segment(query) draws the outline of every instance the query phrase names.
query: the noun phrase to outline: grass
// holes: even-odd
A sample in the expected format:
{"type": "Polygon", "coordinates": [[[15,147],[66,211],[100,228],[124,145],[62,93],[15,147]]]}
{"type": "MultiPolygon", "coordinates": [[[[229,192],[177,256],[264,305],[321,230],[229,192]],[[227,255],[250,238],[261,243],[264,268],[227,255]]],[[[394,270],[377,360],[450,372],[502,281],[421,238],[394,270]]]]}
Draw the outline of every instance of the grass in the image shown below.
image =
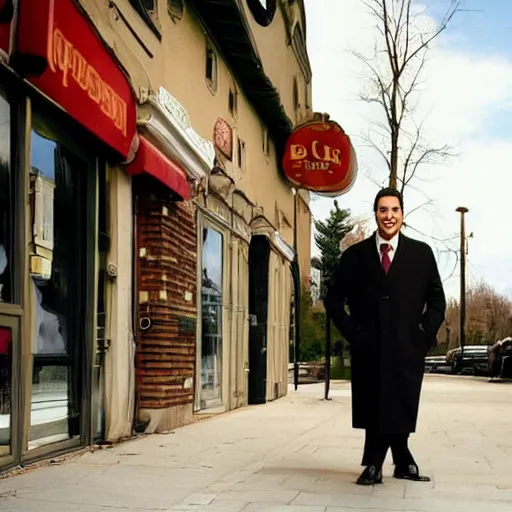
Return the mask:
{"type": "Polygon", "coordinates": [[[351,369],[345,361],[345,366],[343,367],[341,358],[335,357],[332,362],[331,369],[331,380],[351,380],[351,369]]]}

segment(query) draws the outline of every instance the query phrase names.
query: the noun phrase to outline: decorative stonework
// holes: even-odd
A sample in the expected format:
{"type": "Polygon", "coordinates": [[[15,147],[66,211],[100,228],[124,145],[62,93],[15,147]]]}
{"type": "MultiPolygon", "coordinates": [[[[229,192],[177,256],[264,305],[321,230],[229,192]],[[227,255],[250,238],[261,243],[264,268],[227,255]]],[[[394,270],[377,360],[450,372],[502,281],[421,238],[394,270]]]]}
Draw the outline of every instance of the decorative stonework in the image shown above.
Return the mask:
{"type": "Polygon", "coordinates": [[[214,144],[224,156],[230,160],[232,160],[233,154],[233,131],[230,125],[223,119],[219,118],[215,124],[214,129],[214,144]]]}

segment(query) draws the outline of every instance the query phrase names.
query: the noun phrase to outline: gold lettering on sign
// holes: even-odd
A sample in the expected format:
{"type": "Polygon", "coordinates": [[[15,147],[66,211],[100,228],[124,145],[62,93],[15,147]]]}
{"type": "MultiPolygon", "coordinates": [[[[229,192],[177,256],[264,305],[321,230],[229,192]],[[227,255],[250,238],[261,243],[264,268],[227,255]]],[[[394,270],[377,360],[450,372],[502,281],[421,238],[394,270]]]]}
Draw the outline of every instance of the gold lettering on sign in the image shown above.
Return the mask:
{"type": "Polygon", "coordinates": [[[332,174],[331,164],[338,166],[341,164],[341,150],[333,148],[325,144],[322,146],[320,141],[314,139],[309,152],[307,147],[301,144],[290,144],[290,161],[295,162],[292,167],[299,168],[304,168],[305,170],[322,171],[326,171],[332,174]],[[308,158],[311,153],[312,159],[308,158]]]}
{"type": "Polygon", "coordinates": [[[323,150],[325,156],[321,157],[318,150],[319,141],[315,140],[312,144],[312,152],[314,157],[318,160],[325,162],[331,162],[337,165],[340,163],[340,149],[334,149],[326,145],[325,144],[323,150]]]}
{"type": "Polygon", "coordinates": [[[291,160],[301,160],[307,157],[307,150],[305,146],[298,144],[292,144],[290,147],[290,155],[291,160]]]}
{"type": "Polygon", "coordinates": [[[70,78],[76,82],[100,108],[103,112],[126,137],[127,130],[127,104],[103,79],[94,67],[89,64],[84,56],[67,40],[59,29],[54,29],[53,36],[50,40],[48,55],[49,67],[53,73],[62,72],[62,85],[68,88],[70,78]]]}

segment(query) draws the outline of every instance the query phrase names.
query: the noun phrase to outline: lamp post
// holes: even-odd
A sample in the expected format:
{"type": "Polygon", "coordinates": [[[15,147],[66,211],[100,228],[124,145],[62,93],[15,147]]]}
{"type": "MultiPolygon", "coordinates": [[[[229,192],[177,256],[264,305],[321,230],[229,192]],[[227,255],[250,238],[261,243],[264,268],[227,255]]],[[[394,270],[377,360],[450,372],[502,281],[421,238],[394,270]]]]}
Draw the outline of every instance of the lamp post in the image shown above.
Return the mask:
{"type": "Polygon", "coordinates": [[[460,337],[461,357],[461,361],[463,360],[465,343],[466,311],[466,257],[467,253],[466,246],[465,223],[465,215],[469,210],[465,207],[461,206],[456,209],[460,214],[461,221],[460,226],[460,303],[460,337]]]}
{"type": "Polygon", "coordinates": [[[300,344],[300,304],[301,292],[300,271],[298,259],[298,213],[297,209],[298,193],[297,189],[293,188],[292,191],[294,202],[294,216],[293,221],[294,225],[293,234],[293,238],[294,260],[292,264],[292,275],[294,283],[294,315],[295,319],[294,340],[294,368],[293,372],[294,376],[294,388],[296,392],[298,388],[299,372],[300,344]]]}

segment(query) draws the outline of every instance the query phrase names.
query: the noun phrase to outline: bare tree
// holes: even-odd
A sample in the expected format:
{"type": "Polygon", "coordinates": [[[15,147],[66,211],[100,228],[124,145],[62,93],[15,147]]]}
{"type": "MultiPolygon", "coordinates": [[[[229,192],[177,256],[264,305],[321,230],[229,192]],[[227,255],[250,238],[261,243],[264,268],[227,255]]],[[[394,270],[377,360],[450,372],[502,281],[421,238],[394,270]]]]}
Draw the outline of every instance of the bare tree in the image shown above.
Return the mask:
{"type": "Polygon", "coordinates": [[[347,233],[341,241],[340,247],[342,252],[351,246],[363,240],[369,236],[371,231],[368,225],[368,220],[365,218],[358,218],[352,220],[353,227],[351,231],[347,233]]]}
{"type": "MultiPolygon", "coordinates": [[[[481,281],[468,289],[466,301],[467,314],[466,319],[467,344],[477,344],[481,343],[492,344],[496,341],[512,334],[512,300],[498,293],[488,284],[481,281]]],[[[440,330],[440,338],[443,342],[444,334],[450,332],[450,339],[449,348],[459,347],[460,326],[459,321],[460,317],[459,302],[454,299],[449,299],[447,305],[446,318],[440,330]]]]}
{"type": "Polygon", "coordinates": [[[386,163],[389,174],[389,186],[399,189],[403,193],[422,165],[441,163],[452,155],[450,146],[446,144],[434,145],[425,140],[423,134],[424,119],[419,122],[414,114],[420,90],[422,75],[432,42],[444,31],[460,8],[461,0],[446,0],[448,4],[444,15],[439,23],[432,27],[425,27],[425,11],[421,11],[414,0],[362,0],[376,20],[379,35],[375,42],[372,57],[355,54],[364,64],[369,73],[369,84],[367,90],[360,95],[363,100],[371,104],[379,105],[385,113],[384,122],[373,123],[365,138],[367,143],[380,154],[386,163]]]}

